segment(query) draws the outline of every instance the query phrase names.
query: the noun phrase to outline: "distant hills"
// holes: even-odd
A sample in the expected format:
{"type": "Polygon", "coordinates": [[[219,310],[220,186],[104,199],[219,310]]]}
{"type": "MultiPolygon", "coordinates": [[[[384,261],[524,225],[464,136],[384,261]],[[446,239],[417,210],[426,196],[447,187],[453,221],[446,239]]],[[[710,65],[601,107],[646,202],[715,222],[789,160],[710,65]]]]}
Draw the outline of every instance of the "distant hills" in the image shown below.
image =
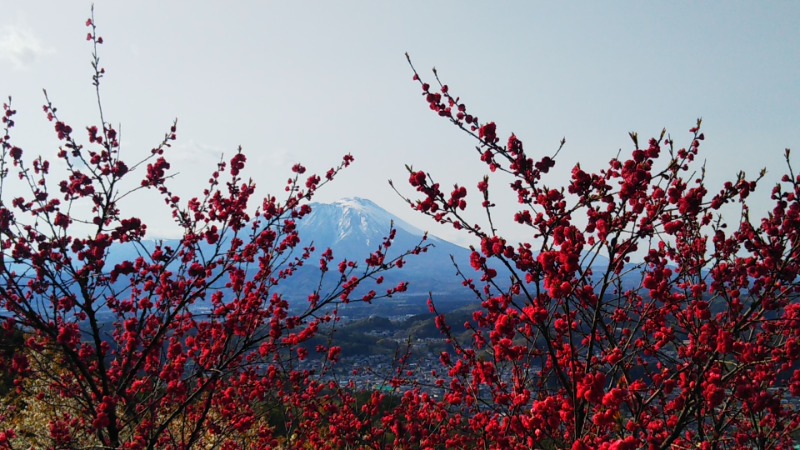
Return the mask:
{"type": "MultiPolygon", "coordinates": [[[[352,275],[362,274],[368,256],[377,250],[389,233],[393,223],[397,232],[385,259],[390,260],[421,244],[427,246],[427,252],[405,258],[403,268],[383,272],[384,281],[380,286],[367,281],[358,292],[363,293],[370,289],[383,292],[401,282],[409,282],[408,292],[395,296],[391,301],[362,308],[355,306],[350,308],[357,318],[377,313],[387,317],[427,311],[426,301],[430,292],[455,308],[475,299],[461,284],[450,256],[468,271],[470,250],[431,235],[422,243],[425,232],[411,225],[367,199],[355,197],[342,199],[331,203],[311,203],[312,212],[296,222],[301,242],[298,248],[314,245],[315,251],[305,265],[286,280],[282,280],[276,291],[283,295],[292,303],[300,306],[320,282],[319,259],[328,247],[332,250],[334,259],[322,284],[322,292],[332,290],[340,279],[336,269],[338,262],[344,259],[357,263],[359,268],[352,275]]],[[[137,247],[131,244],[112,247],[105,267],[111,267],[125,260],[135,260],[139,255],[137,247]]],[[[145,249],[152,251],[158,243],[157,239],[140,242],[145,249]]],[[[178,247],[179,240],[167,239],[160,242],[165,246],[178,247]]],[[[203,305],[197,303],[196,308],[202,309],[203,305]]]]}
{"type": "MultiPolygon", "coordinates": [[[[386,259],[390,260],[420,244],[425,232],[411,225],[367,199],[355,197],[342,199],[331,203],[311,203],[312,212],[296,223],[301,241],[298,249],[314,244],[315,252],[303,267],[277,287],[276,291],[284,295],[292,303],[300,306],[320,283],[319,258],[328,247],[333,251],[334,260],[322,284],[322,292],[333,289],[341,278],[335,268],[342,259],[355,261],[361,269],[366,266],[366,258],[380,246],[393,224],[397,232],[386,259]]],[[[446,309],[457,309],[476,300],[473,294],[463,286],[453,264],[454,259],[467,275],[479,280],[480,275],[469,266],[471,250],[430,235],[422,244],[429,246],[425,253],[406,257],[404,267],[383,273],[385,280],[380,286],[366,282],[359,292],[364,293],[372,287],[379,293],[404,281],[409,283],[408,291],[378,305],[370,305],[354,317],[362,317],[377,314],[387,317],[420,313],[427,310],[426,300],[431,292],[437,301],[448,305],[446,309]]],[[[159,240],[146,240],[138,246],[131,243],[112,247],[105,264],[108,269],[121,262],[135,260],[143,248],[148,252],[153,251],[159,240]]],[[[625,288],[637,287],[641,279],[635,272],[624,277],[625,288]]],[[[178,247],[180,240],[160,240],[163,246],[178,247]]],[[[498,265],[498,281],[502,284],[507,283],[508,278],[498,265]]],[[[593,264],[596,269],[609,263],[606,258],[600,257],[593,264]]],[[[363,270],[356,270],[352,275],[359,275],[363,270]]],[[[204,309],[204,305],[196,304],[196,308],[204,309]]]]}

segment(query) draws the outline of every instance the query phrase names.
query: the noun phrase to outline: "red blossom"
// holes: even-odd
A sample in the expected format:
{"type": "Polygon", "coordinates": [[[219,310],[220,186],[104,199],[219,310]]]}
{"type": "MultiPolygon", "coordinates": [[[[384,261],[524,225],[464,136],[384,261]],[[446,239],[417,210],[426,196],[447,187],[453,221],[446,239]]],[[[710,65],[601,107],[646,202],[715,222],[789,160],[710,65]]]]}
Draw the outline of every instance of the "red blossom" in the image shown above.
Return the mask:
{"type": "MultiPolygon", "coordinates": [[[[241,150],[217,167],[186,204],[170,188],[169,148],[176,135],[175,122],[158,145],[140,161],[123,161],[118,132],[107,123],[86,127],[88,144],[81,143],[47,98],[44,109],[61,143],[57,153],[65,168],[63,177],[49,173],[49,162],[40,157],[25,165],[27,154],[12,144],[13,108],[5,104],[3,152],[15,164],[0,177],[17,176],[30,191],[0,202],[0,324],[0,333],[24,333],[23,350],[7,360],[0,354],[0,363],[14,375],[20,395],[25,395],[26,377],[44,382],[63,407],[46,426],[42,440],[54,448],[198,448],[208,444],[233,449],[247,435],[248,447],[275,448],[288,443],[279,428],[268,424],[261,407],[271,403],[297,406],[300,416],[284,417],[283,429],[294,429],[292,440],[299,447],[319,447],[322,438],[317,405],[326,408],[325,424],[336,430],[335,445],[341,447],[365,440],[376,444],[384,439],[384,429],[374,426],[386,402],[377,396],[366,419],[360,416],[353,391],[326,383],[324,376],[341,357],[342,347],[332,345],[316,358],[304,346],[313,339],[331,337],[338,304],[347,303],[366,280],[383,280],[383,271],[406,264],[407,257],[424,252],[424,246],[394,252],[395,230],[390,231],[367,266],[341,260],[342,285],[323,289],[322,277],[308,286],[307,307],[298,309],[279,293],[286,280],[317,255],[312,245],[302,248],[297,223],[311,212],[310,202],[319,188],[355,160],[349,153],[322,177],[312,173],[298,179],[307,169],[296,164],[284,200],[271,195],[252,203],[256,185],[239,178],[247,160],[241,150]],[[147,223],[124,212],[152,202],[140,187],[162,197],[181,237],[161,243],[146,240],[147,223]],[[320,365],[320,371],[309,371],[297,365],[297,359],[320,365]],[[126,178],[145,168],[138,186],[126,178]],[[51,195],[60,190],[63,200],[51,195]]],[[[369,303],[408,291],[408,283],[399,282],[382,294],[372,289],[359,299],[369,303]]],[[[0,433],[0,447],[21,446],[13,429],[0,433]]],[[[103,71],[93,44],[93,85],[99,90],[103,71]]],[[[331,250],[323,251],[319,266],[337,265],[331,250]]],[[[101,44],[90,18],[90,42],[101,44]]],[[[23,401],[46,401],[44,394],[23,401]]],[[[0,414],[0,423],[8,424],[9,415],[0,414]]]]}
{"type": "MultiPolygon", "coordinates": [[[[631,133],[635,147],[627,157],[613,158],[605,169],[593,173],[575,165],[568,185],[545,186],[543,178],[556,164],[553,156],[529,157],[515,133],[502,148],[494,122],[482,124],[440,83],[442,94],[459,113],[448,121],[479,140],[478,157],[493,172],[510,178],[511,203],[518,203],[512,220],[527,229],[531,239],[516,246],[507,245],[487,176],[477,183],[485,216],[482,224],[465,221],[458,207],[464,193],[457,185],[449,196],[441,192],[429,172],[409,170],[411,183],[421,198],[408,200],[414,209],[467,234],[481,246],[471,252],[470,267],[457,267],[463,283],[483,305],[461,329],[449,328],[430,299],[430,308],[453,351],[440,358],[450,372],[438,385],[448,387],[443,402],[460,413],[450,432],[476,447],[606,449],[690,447],[739,448],[757,440],[779,448],[791,448],[791,433],[761,434],[764,425],[797,431],[799,424],[794,410],[778,407],[800,392],[800,370],[793,355],[800,346],[800,322],[793,319],[798,299],[796,249],[800,239],[800,176],[786,176],[771,194],[776,206],[768,216],[755,220],[745,203],[759,180],[745,180],[742,174],[709,199],[705,179],[694,177],[702,135],[699,120],[688,148],[675,150],[665,131],[639,149],[637,133],[631,133]],[[729,223],[715,211],[733,200],[743,203],[742,215],[729,223]]],[[[429,108],[442,115],[437,96],[412,67],[416,81],[422,83],[429,108]]]]}

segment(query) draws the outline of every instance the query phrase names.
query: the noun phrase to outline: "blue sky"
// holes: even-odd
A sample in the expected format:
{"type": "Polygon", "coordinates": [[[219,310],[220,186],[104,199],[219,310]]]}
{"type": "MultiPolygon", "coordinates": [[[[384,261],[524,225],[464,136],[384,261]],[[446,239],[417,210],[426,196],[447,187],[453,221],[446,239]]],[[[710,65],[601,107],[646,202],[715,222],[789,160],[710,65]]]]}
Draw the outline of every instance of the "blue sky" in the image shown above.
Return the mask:
{"type": "MultiPolygon", "coordinates": [[[[503,136],[513,130],[533,153],[550,154],[566,136],[551,185],[563,181],[574,163],[598,170],[621,149],[630,150],[629,130],[650,137],[666,127],[678,144],[686,144],[696,117],[703,117],[706,139],[701,155],[705,157],[712,191],[742,169],[754,175],[764,166],[769,171],[759,199],[782,174],[784,147],[800,152],[800,2],[494,2],[210,2],[99,2],[95,6],[100,33],[105,39],[100,59],[108,71],[103,88],[106,117],[123,126],[123,151],[132,160],[149,151],[177,116],[180,136],[172,158],[179,173],[174,188],[185,197],[198,192],[222,152],[230,156],[240,144],[251,162],[247,175],[255,178],[261,194],[280,191],[294,161],[322,172],[350,151],[357,163],[319,193],[321,202],[349,196],[366,196],[415,225],[462,244],[468,242],[407,209],[385,181],[390,178],[405,189],[405,164],[429,171],[445,186],[458,181],[472,188],[487,170],[474,157],[473,143],[426,108],[403,55],[407,50],[424,76],[435,65],[444,81],[483,119],[496,121],[503,136]]],[[[0,95],[12,95],[19,114],[16,140],[27,152],[54,155],[57,143],[40,111],[45,87],[65,119],[77,128],[97,122],[84,24],[89,14],[89,2],[34,1],[4,4],[0,25],[0,95]]],[[[152,233],[166,235],[175,232],[164,212],[146,197],[130,207],[150,222],[152,233]]],[[[496,197],[506,215],[514,214],[514,199],[498,189],[496,197]]],[[[526,239],[524,230],[513,229],[511,237],[526,239]]]]}

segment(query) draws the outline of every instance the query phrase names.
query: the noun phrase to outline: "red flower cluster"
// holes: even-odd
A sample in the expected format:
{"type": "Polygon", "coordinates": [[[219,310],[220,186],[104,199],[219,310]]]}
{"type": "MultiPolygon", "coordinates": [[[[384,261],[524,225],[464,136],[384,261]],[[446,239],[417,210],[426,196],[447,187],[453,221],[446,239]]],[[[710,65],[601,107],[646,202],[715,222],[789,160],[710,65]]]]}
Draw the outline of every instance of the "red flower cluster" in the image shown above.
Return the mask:
{"type": "Polygon", "coordinates": [[[704,178],[691,176],[703,136],[699,120],[687,148],[676,149],[664,131],[641,150],[636,133],[631,134],[635,147],[626,158],[613,158],[605,169],[592,174],[575,165],[569,184],[562,189],[545,186],[541,178],[555,166],[555,155],[532,159],[514,133],[501,146],[497,124],[463,115],[467,108],[437,77],[438,93],[412,68],[430,108],[478,141],[479,160],[510,180],[511,197],[523,206],[512,218],[530,230],[531,241],[510,246],[498,227],[487,176],[477,183],[487,223],[478,225],[465,219],[461,202],[467,202],[466,190],[444,195],[430,173],[410,170],[410,184],[423,196],[407,200],[416,210],[475,237],[482,244],[471,256],[471,269],[479,273],[483,288],[468,274],[469,268],[458,268],[465,283],[484,305],[465,326],[472,337],[471,346],[438,314],[437,324],[453,345],[453,355],[444,353],[441,362],[451,370],[438,384],[449,389],[442,404],[427,404],[425,411],[449,410],[448,420],[420,421],[462,446],[474,448],[565,448],[582,449],[791,447],[800,426],[800,322],[796,321],[800,294],[800,177],[793,174],[787,150],[789,173],[773,190],[774,209],[764,218],[752,219],[746,201],[759,179],[747,180],[743,174],[710,197],[704,178]],[[734,201],[742,204],[741,217],[727,223],[719,208],[734,201]]]}
{"type": "MultiPolygon", "coordinates": [[[[320,381],[343,352],[331,342],[310,349],[308,344],[338,321],[337,305],[354,301],[370,302],[405,292],[409,286],[402,281],[384,291],[356,294],[365,280],[383,279],[382,272],[403,267],[409,256],[425,252],[424,241],[411,250],[390,252],[396,233],[393,229],[365,262],[336,261],[332,250],[324,250],[320,259],[321,277],[326,277],[328,264],[340,267],[332,287],[324,290],[322,280],[309,287],[308,303],[290,306],[279,286],[311,260],[315,247],[304,245],[296,223],[311,212],[310,202],[318,190],[354,161],[350,154],[320,177],[295,164],[283,199],[271,195],[253,204],[255,185],[241,176],[248,160],[241,150],[215,168],[201,194],[184,202],[170,188],[169,146],[177,138],[175,122],[147,157],[130,164],[121,159],[118,133],[108,122],[87,126],[88,143],[80,142],[46,96],[44,111],[62,145],[57,153],[67,171],[61,180],[51,178],[48,161],[37,157],[29,168],[22,148],[12,144],[15,111],[9,102],[4,105],[4,135],[0,141],[0,337],[24,333],[23,349],[6,361],[6,351],[0,355],[0,369],[15,376],[17,395],[45,398],[27,392],[26,376],[43,380],[66,406],[49,425],[49,447],[148,448],[185,449],[211,445],[223,448],[250,447],[337,447],[386,439],[378,412],[388,400],[379,394],[361,410],[351,389],[320,381]],[[141,219],[124,214],[122,200],[146,189],[160,194],[181,231],[181,239],[171,245],[145,241],[147,226],[141,219]],[[8,202],[3,180],[17,176],[30,191],[8,202]],[[323,363],[318,371],[303,369],[299,364],[315,352],[323,363]],[[111,265],[110,254],[124,245],[132,253],[111,265]],[[287,407],[286,414],[277,414],[278,405],[287,407]],[[54,186],[64,199],[52,197],[54,186]],[[279,429],[271,419],[284,420],[279,429]]],[[[87,20],[93,49],[94,85],[99,89],[104,70],[98,66],[96,22],[87,20]]],[[[20,434],[11,429],[0,433],[0,448],[16,448],[20,434]]],[[[1,413],[0,424],[11,416],[1,413]]]]}

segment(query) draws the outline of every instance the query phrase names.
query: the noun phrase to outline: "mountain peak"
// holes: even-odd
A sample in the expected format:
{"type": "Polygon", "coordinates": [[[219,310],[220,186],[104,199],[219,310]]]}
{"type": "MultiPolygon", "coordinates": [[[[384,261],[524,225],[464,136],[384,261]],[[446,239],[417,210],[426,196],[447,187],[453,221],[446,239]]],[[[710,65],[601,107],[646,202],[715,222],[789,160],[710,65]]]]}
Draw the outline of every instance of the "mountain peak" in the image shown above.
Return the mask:
{"type": "Polygon", "coordinates": [[[383,209],[371,200],[359,197],[345,197],[333,202],[332,204],[347,207],[358,209],[367,208],[372,208],[383,209]]]}
{"type": "MultiPolygon", "coordinates": [[[[311,203],[311,212],[297,222],[297,229],[302,239],[307,243],[313,242],[318,249],[330,248],[337,259],[346,259],[360,263],[370,254],[380,247],[390,231],[390,224],[394,225],[396,233],[390,249],[384,249],[390,259],[419,245],[425,232],[397,217],[369,199],[358,197],[348,197],[326,203],[311,203]]],[[[408,259],[408,265],[401,271],[385,275],[393,282],[404,280],[412,281],[421,292],[432,291],[443,292],[451,289],[444,280],[452,277],[454,270],[450,254],[463,266],[468,268],[471,251],[430,235],[423,245],[430,245],[424,255],[418,255],[408,259]]],[[[458,281],[454,286],[460,288],[458,281]]]]}
{"type": "Polygon", "coordinates": [[[388,231],[389,224],[393,223],[396,228],[404,230],[413,235],[422,236],[425,232],[390,213],[374,202],[368,199],[360,197],[346,197],[330,203],[315,203],[311,205],[312,209],[310,220],[305,220],[306,224],[317,223],[325,223],[330,226],[338,223],[341,238],[354,228],[360,228],[361,233],[376,234],[384,237],[388,231]]]}

